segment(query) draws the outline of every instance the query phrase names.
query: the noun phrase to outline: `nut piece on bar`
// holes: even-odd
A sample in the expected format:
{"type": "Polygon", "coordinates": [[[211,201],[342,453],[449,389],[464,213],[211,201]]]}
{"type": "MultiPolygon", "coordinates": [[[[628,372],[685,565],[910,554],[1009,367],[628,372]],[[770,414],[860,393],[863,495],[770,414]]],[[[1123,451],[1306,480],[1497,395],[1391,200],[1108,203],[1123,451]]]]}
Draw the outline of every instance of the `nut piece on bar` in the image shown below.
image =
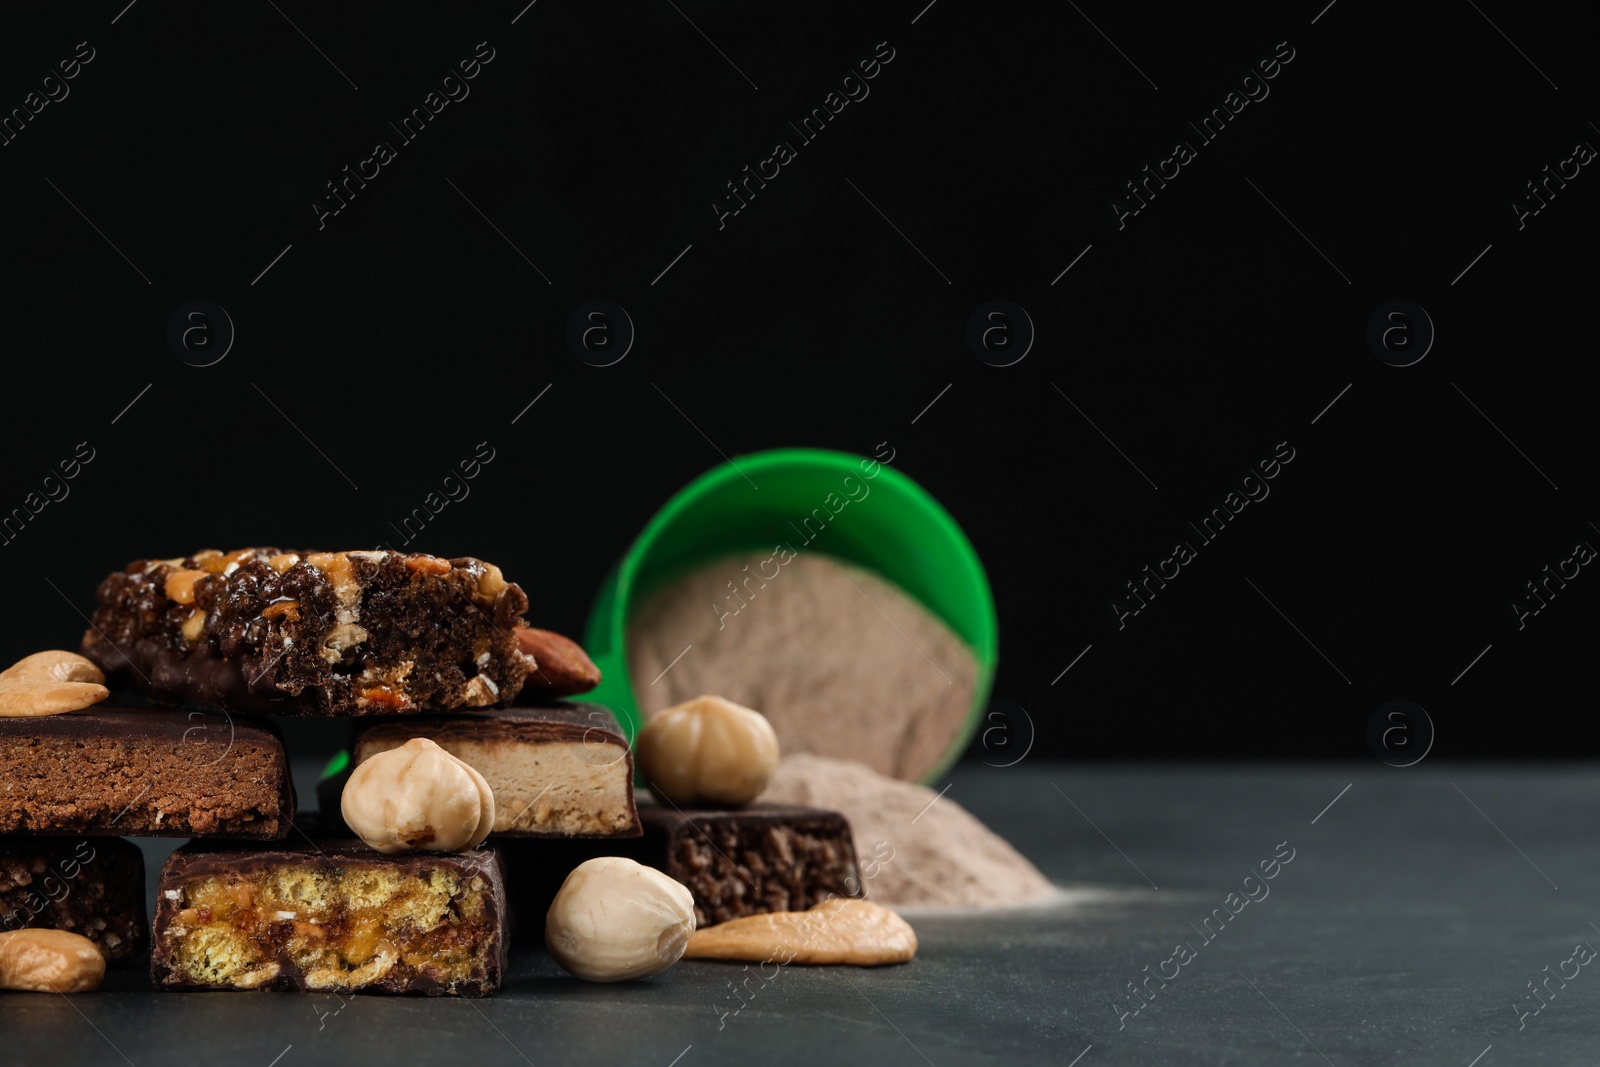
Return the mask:
{"type": "Polygon", "coordinates": [[[418,737],[428,739],[482,774],[495,798],[494,834],[539,837],[637,837],[641,831],[633,790],[633,760],[625,736],[611,712],[597,704],[553,703],[542,706],[520,706],[442,717],[426,716],[359,724],[353,747],[355,765],[418,737]]]}
{"type": "Polygon", "coordinates": [[[136,844],[116,838],[83,838],[36,836],[0,837],[0,931],[28,928],[58,929],[82,935],[92,941],[110,961],[140,954],[146,945],[144,857],[136,844]]]}
{"type": "Polygon", "coordinates": [[[645,835],[620,852],[659,869],[689,888],[694,898],[697,929],[752,914],[806,910],[832,896],[862,897],[850,824],[841,813],[793,806],[759,803],[745,810],[676,810],[645,805],[639,809],[645,835]]]}
{"type": "Polygon", "coordinates": [[[0,834],[25,833],[278,839],[288,834],[295,805],[287,758],[278,732],[264,721],[214,711],[111,706],[103,703],[88,709],[40,718],[0,720],[0,834]]]}
{"type": "Polygon", "coordinates": [[[152,978],[162,988],[484,996],[499,989],[507,966],[506,905],[502,864],[492,848],[461,853],[379,854],[354,838],[322,838],[295,846],[251,846],[234,843],[191,843],[171,855],[161,873],[153,933],[152,978]]]}
{"type": "Polygon", "coordinates": [[[513,633],[529,603],[521,587],[506,581],[496,566],[471,557],[450,559],[385,550],[309,553],[250,547],[226,554],[211,549],[181,559],[136,561],[102,581],[82,652],[110,674],[121,674],[153,695],[211,703],[232,709],[308,715],[375,715],[485,707],[515,697],[531,668],[513,633]]]}
{"type": "Polygon", "coordinates": [[[523,690],[525,698],[534,699],[551,698],[578,694],[594,689],[602,679],[600,670],[577,643],[562,635],[551,631],[519,626],[515,632],[521,650],[534,659],[534,668],[528,677],[523,690]]]}

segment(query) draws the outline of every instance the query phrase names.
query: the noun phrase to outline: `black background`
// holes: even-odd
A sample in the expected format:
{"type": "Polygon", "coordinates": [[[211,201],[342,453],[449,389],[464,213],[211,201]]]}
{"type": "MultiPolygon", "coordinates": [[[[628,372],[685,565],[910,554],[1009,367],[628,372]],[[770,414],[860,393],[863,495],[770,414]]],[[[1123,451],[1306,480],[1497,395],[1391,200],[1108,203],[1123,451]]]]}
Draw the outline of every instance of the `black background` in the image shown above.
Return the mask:
{"type": "Polygon", "coordinates": [[[934,3],[757,6],[727,3],[340,6],[113,3],[8,11],[0,45],[0,105],[7,113],[84,40],[96,56],[0,153],[7,355],[0,508],[10,513],[84,440],[95,459],[4,546],[3,657],[75,643],[99,578],[133,558],[254,544],[343,548],[375,545],[484,440],[496,457],[410,548],[493,559],[532,593],[534,623],[578,635],[601,577],[667,496],[726,455],[797,444],[871,453],[880,442],[961,521],[988,566],[1001,617],[1000,697],[1014,747],[1034,728],[1036,753],[1064,756],[1365,756],[1367,718],[1389,699],[1415,700],[1438,727],[1435,755],[1580,755],[1595,743],[1560,713],[1592,707],[1596,590],[1587,568],[1521,630],[1508,601],[1581,540],[1600,545],[1593,501],[1591,247],[1600,192],[1588,166],[1520,230],[1509,200],[1581,140],[1597,145],[1590,45],[1559,6],[1339,2],[1140,8],[934,3]],[[1123,630],[1107,604],[1283,440],[1296,459],[1123,630]],[[710,204],[883,41],[895,58],[722,230],[710,204]],[[567,315],[591,298],[622,304],[639,328],[626,360],[597,369],[566,347],[567,315]],[[996,297],[1026,307],[1039,336],[1024,361],[997,369],[966,347],[968,313],[996,297]],[[1393,298],[1421,304],[1439,332],[1426,360],[1389,367],[1365,343],[1368,314],[1393,298]],[[238,334],[224,361],[197,369],[167,347],[167,317],[194,298],[226,307],[238,334]],[[1286,40],[1295,56],[1212,144],[1186,129],[1286,40]],[[389,130],[484,40],[495,57],[410,145],[389,130]],[[1198,156],[1120,230],[1109,200],[1183,137],[1198,156]],[[385,139],[398,157],[320,229],[310,204],[385,139]]]}

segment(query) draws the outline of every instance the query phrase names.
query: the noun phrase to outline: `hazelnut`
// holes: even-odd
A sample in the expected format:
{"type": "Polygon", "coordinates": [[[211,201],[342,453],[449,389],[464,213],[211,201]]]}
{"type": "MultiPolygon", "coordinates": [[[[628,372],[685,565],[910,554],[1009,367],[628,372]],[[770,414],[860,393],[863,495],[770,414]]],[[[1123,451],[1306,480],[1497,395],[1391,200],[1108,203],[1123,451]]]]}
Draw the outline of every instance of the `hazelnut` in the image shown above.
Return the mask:
{"type": "Polygon", "coordinates": [[[547,950],[559,965],[580,979],[597,982],[614,982],[650,976],[668,969],[682,957],[695,926],[693,897],[686,887],[659,871],[626,858],[613,856],[592,858],[576,867],[565,880],[548,911],[545,934],[547,950]]]}
{"type": "Polygon", "coordinates": [[[106,960],[100,950],[92,941],[78,934],[54,929],[27,928],[0,934],[0,989],[11,990],[64,993],[90,991],[99,987],[106,968],[106,960]]]}
{"type": "Polygon", "coordinates": [[[663,710],[645,724],[636,738],[636,762],[654,794],[678,807],[700,805],[742,807],[763,793],[779,763],[779,744],[772,726],[760,713],[717,696],[703,696],[663,710]]]}
{"type": "Polygon", "coordinates": [[[344,787],[341,803],[343,817],[352,830],[373,849],[389,854],[422,850],[464,851],[480,845],[494,824],[495,809],[492,791],[480,773],[427,738],[413,738],[401,747],[374,755],[357,766],[344,787]]]}
{"type": "Polygon", "coordinates": [[[482,563],[483,569],[477,577],[474,599],[484,606],[492,606],[500,594],[506,589],[508,584],[498,566],[488,563],[482,563]]]}

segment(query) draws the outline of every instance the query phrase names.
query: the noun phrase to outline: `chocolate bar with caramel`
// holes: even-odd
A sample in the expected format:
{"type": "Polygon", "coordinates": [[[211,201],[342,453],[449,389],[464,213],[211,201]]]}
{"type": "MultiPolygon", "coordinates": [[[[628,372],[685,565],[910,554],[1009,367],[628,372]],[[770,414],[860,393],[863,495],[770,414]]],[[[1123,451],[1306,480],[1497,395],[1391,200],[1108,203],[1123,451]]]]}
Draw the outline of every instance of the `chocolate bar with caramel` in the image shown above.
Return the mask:
{"type": "Polygon", "coordinates": [[[225,554],[211,549],[176,559],[136,561],[105,579],[81,650],[109,675],[119,675],[153,695],[240,710],[309,715],[378,715],[488,707],[515,697],[533,666],[513,633],[529,603],[521,587],[506,581],[497,567],[471,557],[450,559],[385,550],[337,552],[284,552],[271,548],[248,548],[225,554]]]}
{"type": "Polygon", "coordinates": [[[152,942],[151,974],[158,987],[174,989],[255,990],[484,996],[500,988],[507,966],[506,901],[501,861],[493,849],[485,847],[461,853],[424,852],[390,855],[378,853],[359,840],[316,836],[295,845],[253,846],[235,843],[191,843],[171,855],[161,872],[152,942]]]}

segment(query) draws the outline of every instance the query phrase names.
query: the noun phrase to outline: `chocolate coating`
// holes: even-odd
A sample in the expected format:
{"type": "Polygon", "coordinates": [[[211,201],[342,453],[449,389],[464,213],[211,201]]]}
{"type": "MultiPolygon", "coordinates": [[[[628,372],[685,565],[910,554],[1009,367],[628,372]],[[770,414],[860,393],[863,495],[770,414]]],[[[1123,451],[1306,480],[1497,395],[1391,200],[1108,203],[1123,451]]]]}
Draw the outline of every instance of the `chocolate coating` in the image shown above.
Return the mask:
{"type": "Polygon", "coordinates": [[[454,713],[448,716],[425,715],[407,716],[403,719],[383,719],[357,724],[356,736],[392,736],[402,740],[422,735],[412,732],[419,728],[428,728],[430,737],[453,736],[477,740],[498,739],[536,742],[545,741],[573,741],[614,742],[627,747],[627,739],[613,713],[602,705],[571,700],[538,705],[524,704],[501,708],[454,713]]]}

